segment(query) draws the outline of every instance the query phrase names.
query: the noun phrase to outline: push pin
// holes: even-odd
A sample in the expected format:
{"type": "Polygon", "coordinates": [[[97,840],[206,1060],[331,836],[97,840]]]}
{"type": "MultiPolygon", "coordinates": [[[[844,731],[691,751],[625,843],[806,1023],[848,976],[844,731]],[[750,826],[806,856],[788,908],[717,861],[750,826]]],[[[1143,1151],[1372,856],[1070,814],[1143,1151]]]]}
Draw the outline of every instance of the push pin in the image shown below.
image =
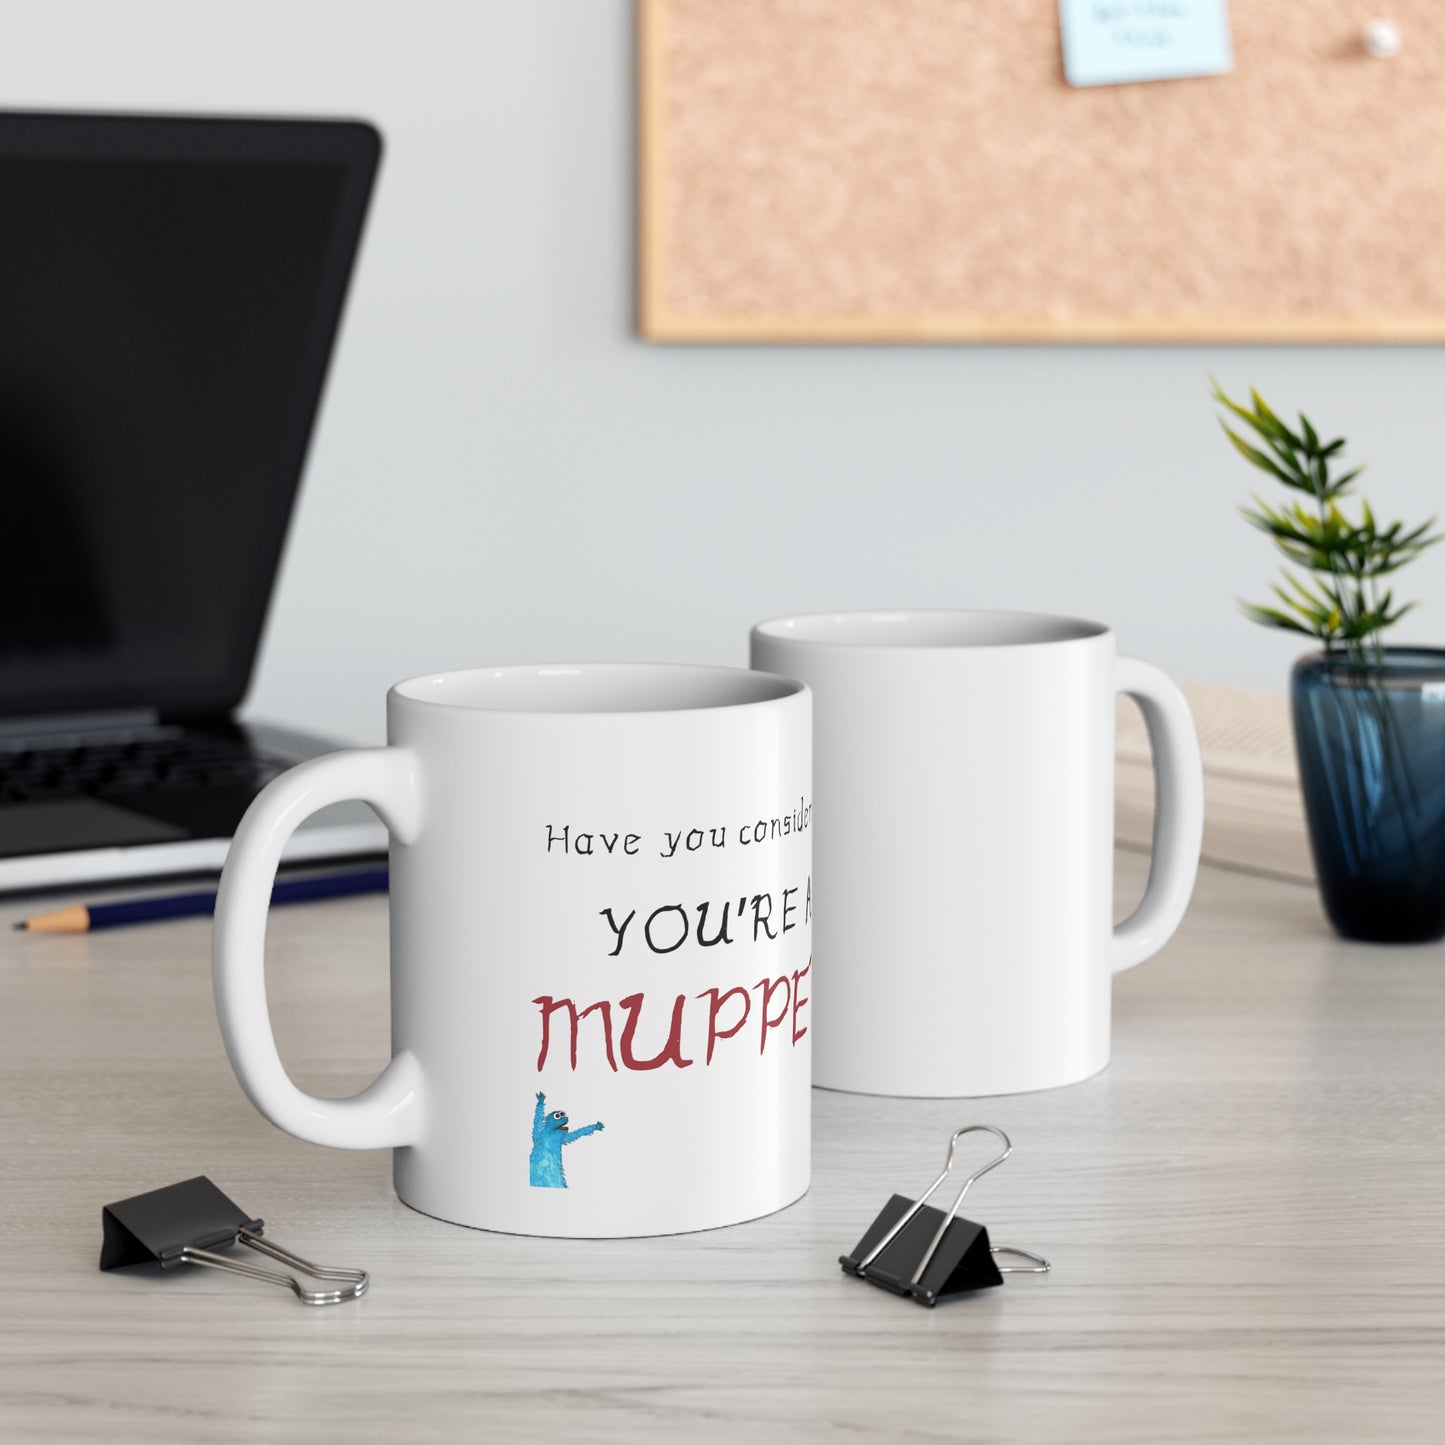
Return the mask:
{"type": "Polygon", "coordinates": [[[144,1263],[158,1263],[163,1270],[188,1263],[220,1269],[290,1288],[302,1303],[323,1306],[361,1297],[370,1285],[366,1271],[314,1265],[263,1237],[263,1220],[250,1217],[204,1176],[199,1176],[103,1207],[103,1243],[99,1266],[103,1271],[144,1263]],[[307,1290],[295,1276],[216,1252],[242,1244],[315,1280],[345,1282],[338,1287],[307,1290]]]}
{"type": "Polygon", "coordinates": [[[851,1254],[839,1257],[843,1270],[927,1306],[934,1306],[940,1298],[1002,1284],[1005,1273],[1049,1273],[1049,1261],[1024,1249],[991,1245],[985,1226],[958,1216],[958,1210],[971,1185],[1010,1156],[1013,1147],[1006,1133],[992,1126],[974,1125],[959,1129],[951,1136],[945,1168],[916,1202],[895,1194],[889,1200],[851,1254]],[[926,1202],[946,1181],[953,1167],[958,1140],[972,1132],[990,1132],[1003,1142],[1004,1151],[967,1177],[947,1213],[926,1202]],[[1000,1254],[1032,1261],[1029,1266],[1000,1266],[994,1258],[1000,1254]]]}
{"type": "Polygon", "coordinates": [[[1375,20],[1366,25],[1362,33],[1362,42],[1365,50],[1370,56],[1380,59],[1389,59],[1397,55],[1401,45],[1401,36],[1396,26],[1384,20],[1375,20]]]}

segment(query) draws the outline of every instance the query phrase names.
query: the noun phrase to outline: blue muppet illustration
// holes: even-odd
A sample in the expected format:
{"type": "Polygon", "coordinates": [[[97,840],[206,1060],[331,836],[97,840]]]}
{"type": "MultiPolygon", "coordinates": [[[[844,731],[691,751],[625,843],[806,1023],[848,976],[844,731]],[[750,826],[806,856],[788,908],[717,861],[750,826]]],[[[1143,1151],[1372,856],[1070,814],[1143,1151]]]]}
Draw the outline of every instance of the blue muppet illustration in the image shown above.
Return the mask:
{"type": "Polygon", "coordinates": [[[569,1116],[561,1109],[547,1114],[544,1093],[539,1091],[536,1096],[530,1159],[530,1182],[532,1187],[567,1188],[562,1159],[562,1146],[601,1130],[605,1127],[600,1121],[574,1129],[569,1129],[569,1116]]]}

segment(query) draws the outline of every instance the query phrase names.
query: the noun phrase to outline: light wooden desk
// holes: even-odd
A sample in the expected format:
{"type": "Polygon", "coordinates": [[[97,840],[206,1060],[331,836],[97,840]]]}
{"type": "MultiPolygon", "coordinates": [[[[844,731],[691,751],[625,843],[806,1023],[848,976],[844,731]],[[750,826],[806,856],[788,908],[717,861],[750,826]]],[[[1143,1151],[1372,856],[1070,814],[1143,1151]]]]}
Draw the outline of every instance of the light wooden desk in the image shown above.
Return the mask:
{"type": "MultiPolygon", "coordinates": [[[[0,1437],[7,1441],[819,1440],[1236,1441],[1441,1441],[1445,1424],[1445,948],[1367,949],[1333,939],[1308,888],[1205,869],[1187,925],[1164,955],[1118,980],[1113,1068],[1090,1083],[1054,1093],[986,1101],[897,1101],[816,1093],[815,1181],[804,1202],[754,1225],[687,1237],[599,1244],[508,1238],[447,1226],[407,1210],[391,1195],[388,1154],[329,1152],[285,1137],[252,1112],[227,1067],[210,1003],[207,922],[183,922],[67,939],[0,933],[4,1263],[0,1281],[0,1437]],[[1047,1253],[1055,1272],[925,1310],[842,1275],[835,1263],[894,1189],[909,1193],[931,1180],[952,1127],[993,1121],[1013,1134],[1016,1156],[969,1196],[994,1238],[1047,1253]],[[266,1220],[275,1237],[314,1259],[369,1268],[373,1293],[356,1304],[308,1310],[279,1289],[200,1269],[151,1278],[97,1272],[102,1203],[203,1171],[266,1220]]],[[[272,921],[272,998],[284,1057],[305,1087],[341,1094],[368,1080],[387,1051],[384,900],[366,899],[279,911],[272,921]]],[[[1139,888],[1143,860],[1121,856],[1121,889],[1139,888]]]]}

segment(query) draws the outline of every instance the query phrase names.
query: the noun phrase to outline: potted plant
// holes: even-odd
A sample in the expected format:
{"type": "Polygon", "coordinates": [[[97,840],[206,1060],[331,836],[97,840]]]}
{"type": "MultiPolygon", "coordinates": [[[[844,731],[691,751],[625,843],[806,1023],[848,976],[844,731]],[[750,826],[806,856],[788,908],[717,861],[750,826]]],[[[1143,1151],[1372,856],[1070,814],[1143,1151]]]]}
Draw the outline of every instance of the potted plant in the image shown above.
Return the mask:
{"type": "Polygon", "coordinates": [[[1445,649],[1384,645],[1384,635],[1414,604],[1396,602],[1388,578],[1440,539],[1432,519],[1410,529],[1398,521],[1383,526],[1363,498],[1353,520],[1340,506],[1363,467],[1341,470],[1345,440],[1324,441],[1303,414],[1292,429],[1252,390],[1248,407],[1233,400],[1215,382],[1214,397],[1230,416],[1220,420],[1232,445],[1248,462],[1297,495],[1275,507],[1258,496],[1241,511],[1246,520],[1270,536],[1288,563],[1273,605],[1240,604],[1257,623],[1314,637],[1323,649],[1300,657],[1291,671],[1291,696],[1295,741],[1313,856],[1326,913],[1341,935],[1373,941],[1423,941],[1445,937],[1445,649]],[[1230,418],[1249,429],[1249,440],[1230,424],[1230,418]]]}

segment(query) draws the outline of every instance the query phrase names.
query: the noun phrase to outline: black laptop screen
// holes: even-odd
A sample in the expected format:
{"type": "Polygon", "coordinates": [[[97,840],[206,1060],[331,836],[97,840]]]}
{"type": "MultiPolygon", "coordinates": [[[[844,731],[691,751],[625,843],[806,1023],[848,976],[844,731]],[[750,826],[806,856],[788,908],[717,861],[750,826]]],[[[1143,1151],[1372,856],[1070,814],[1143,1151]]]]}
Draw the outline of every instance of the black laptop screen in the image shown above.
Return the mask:
{"type": "Polygon", "coordinates": [[[251,125],[198,122],[218,146],[178,122],[152,123],[152,140],[183,139],[179,154],[126,154],[157,148],[134,121],[77,154],[8,154],[0,121],[0,477],[5,539],[0,565],[0,712],[10,715],[147,705],[178,714],[224,710],[238,701],[249,675],[360,224],[354,173],[344,157],[291,157],[274,128],[261,123],[267,155],[247,155],[251,125]]]}

